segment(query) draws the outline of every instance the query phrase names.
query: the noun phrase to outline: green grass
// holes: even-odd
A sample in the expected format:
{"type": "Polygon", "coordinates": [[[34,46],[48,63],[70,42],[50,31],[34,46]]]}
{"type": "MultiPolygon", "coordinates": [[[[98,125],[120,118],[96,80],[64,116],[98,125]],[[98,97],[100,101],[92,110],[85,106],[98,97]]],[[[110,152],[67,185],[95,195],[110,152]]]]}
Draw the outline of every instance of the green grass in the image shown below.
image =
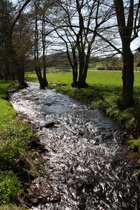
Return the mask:
{"type": "Polygon", "coordinates": [[[36,163],[32,159],[32,153],[29,151],[32,143],[36,138],[31,129],[27,124],[16,119],[17,113],[13,108],[10,102],[9,102],[3,98],[8,98],[7,93],[7,89],[15,87],[15,83],[8,81],[0,81],[0,209],[5,209],[10,210],[19,208],[10,204],[19,204],[19,200],[20,196],[23,191],[23,187],[21,184],[24,180],[24,174],[26,171],[29,176],[31,172],[33,176],[37,173],[35,165],[36,163]]]}
{"type": "MultiPolygon", "coordinates": [[[[49,87],[52,88],[57,88],[57,92],[68,95],[73,98],[83,103],[89,104],[91,108],[98,108],[101,110],[114,120],[124,129],[125,137],[129,138],[130,134],[135,133],[136,122],[137,110],[137,103],[132,107],[129,108],[125,110],[120,110],[117,105],[117,100],[121,97],[122,89],[122,73],[119,71],[89,71],[88,74],[87,78],[87,82],[89,85],[89,87],[80,89],[74,88],[71,87],[72,79],[72,73],[70,72],[62,73],[64,72],[54,73],[48,73],[47,76],[48,82],[52,83],[67,84],[64,86],[58,87],[50,85],[49,87]]],[[[134,89],[134,97],[136,101],[140,99],[140,72],[135,72],[134,89]]],[[[37,82],[37,78],[35,74],[28,74],[28,81],[32,81],[37,82]]]]}
{"type": "Polygon", "coordinates": [[[129,145],[130,143],[131,147],[134,151],[138,151],[139,153],[140,149],[140,138],[138,139],[133,139],[129,140],[129,145]]]}
{"type": "Polygon", "coordinates": [[[17,198],[17,196],[19,196],[22,191],[21,190],[20,182],[19,182],[15,176],[12,171],[4,171],[6,172],[1,172],[0,175],[0,195],[1,193],[0,199],[0,203],[2,204],[6,203],[15,202],[17,198]]]}
{"type": "Polygon", "coordinates": [[[15,206],[15,205],[10,204],[8,205],[4,205],[0,206],[0,210],[25,210],[25,208],[15,206]]]}
{"type": "Polygon", "coordinates": [[[18,83],[12,81],[8,81],[0,80],[0,98],[7,99],[7,90],[12,90],[10,89],[14,88],[18,86],[18,83]]]}
{"type": "MultiPolygon", "coordinates": [[[[88,74],[87,79],[87,83],[90,85],[98,85],[103,84],[107,85],[120,86],[122,84],[121,79],[121,72],[102,71],[101,71],[89,71],[88,74]]],[[[60,83],[70,85],[72,82],[72,73],[70,72],[60,72],[56,73],[48,73],[47,76],[48,82],[56,83],[60,83]]],[[[38,81],[37,77],[35,73],[29,73],[31,74],[26,74],[26,80],[32,82],[38,82],[38,81]]]]}
{"type": "MultiPolygon", "coordinates": [[[[71,84],[72,82],[71,72],[65,72],[67,73],[63,72],[58,72],[60,73],[48,73],[47,76],[48,82],[55,83],[71,84]]],[[[30,82],[38,82],[37,75],[34,73],[27,73],[26,76],[26,80],[30,82]]]]}

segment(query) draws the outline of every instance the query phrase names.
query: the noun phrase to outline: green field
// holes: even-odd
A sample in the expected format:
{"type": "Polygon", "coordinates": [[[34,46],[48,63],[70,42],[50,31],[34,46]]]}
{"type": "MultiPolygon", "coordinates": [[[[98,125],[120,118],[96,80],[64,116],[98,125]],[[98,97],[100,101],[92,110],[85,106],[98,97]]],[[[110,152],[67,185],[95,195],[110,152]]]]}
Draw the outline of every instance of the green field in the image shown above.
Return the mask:
{"type": "MultiPolygon", "coordinates": [[[[87,77],[87,83],[90,85],[101,85],[99,84],[106,85],[120,87],[122,86],[122,78],[121,80],[122,73],[119,71],[89,71],[87,77]]],[[[47,76],[48,82],[57,83],[61,83],[69,85],[72,83],[72,73],[70,72],[60,72],[56,73],[48,73],[47,76]]],[[[38,82],[37,77],[35,73],[27,73],[26,76],[26,80],[32,82],[38,82]]],[[[134,86],[140,88],[140,72],[135,72],[135,82],[134,86]]]]}

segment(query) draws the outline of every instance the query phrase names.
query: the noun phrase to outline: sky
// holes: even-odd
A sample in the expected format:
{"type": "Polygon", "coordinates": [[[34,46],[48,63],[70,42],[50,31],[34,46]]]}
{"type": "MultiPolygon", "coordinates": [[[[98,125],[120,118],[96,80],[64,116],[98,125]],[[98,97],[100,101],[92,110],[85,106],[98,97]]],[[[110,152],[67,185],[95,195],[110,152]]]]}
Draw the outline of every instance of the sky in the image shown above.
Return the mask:
{"type": "Polygon", "coordinates": [[[139,33],[139,37],[134,40],[131,44],[131,47],[132,51],[135,50],[140,47],[140,31],[139,33]]]}
{"type": "MultiPolygon", "coordinates": [[[[139,37],[134,40],[131,44],[131,49],[134,53],[136,49],[140,47],[140,31],[138,35],[139,37]]],[[[19,1],[17,0],[9,0],[15,4],[19,1]]]]}

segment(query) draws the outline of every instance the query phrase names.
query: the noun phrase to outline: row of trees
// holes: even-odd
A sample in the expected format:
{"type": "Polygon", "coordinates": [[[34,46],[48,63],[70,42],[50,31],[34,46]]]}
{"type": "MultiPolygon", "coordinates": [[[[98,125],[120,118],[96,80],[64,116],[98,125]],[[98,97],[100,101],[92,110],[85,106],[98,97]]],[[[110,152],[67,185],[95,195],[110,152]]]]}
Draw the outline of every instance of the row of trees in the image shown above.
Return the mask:
{"type": "Polygon", "coordinates": [[[68,59],[72,70],[72,77],[73,79],[72,86],[80,88],[87,87],[86,79],[91,55],[111,54],[114,55],[119,53],[123,58],[123,66],[122,77],[123,83],[122,94],[122,98],[120,101],[121,106],[127,107],[134,103],[133,94],[134,72],[134,57],[130,46],[133,40],[138,37],[138,33],[140,29],[140,0],[112,0],[110,1],[104,0],[33,0],[19,1],[17,5],[13,6],[9,1],[0,0],[0,61],[1,75],[8,79],[13,79],[17,77],[22,87],[27,85],[24,80],[24,69],[28,63],[27,60],[31,60],[37,74],[41,88],[45,88],[48,84],[46,76],[46,69],[47,63],[46,56],[48,51],[52,52],[52,49],[67,52],[68,59]]]}

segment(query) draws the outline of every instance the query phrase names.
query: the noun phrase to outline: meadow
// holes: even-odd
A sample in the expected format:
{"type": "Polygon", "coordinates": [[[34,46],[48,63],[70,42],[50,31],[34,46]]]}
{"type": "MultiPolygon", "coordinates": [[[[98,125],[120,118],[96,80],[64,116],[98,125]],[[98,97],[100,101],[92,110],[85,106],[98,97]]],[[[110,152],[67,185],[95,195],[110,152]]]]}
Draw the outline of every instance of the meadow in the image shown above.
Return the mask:
{"type": "MultiPolygon", "coordinates": [[[[121,91],[122,83],[122,81],[121,76],[122,78],[122,73],[119,71],[95,71],[89,70],[87,77],[87,82],[89,85],[90,86],[94,86],[92,85],[98,86],[102,85],[102,87],[119,87],[121,91]]],[[[72,81],[72,73],[70,72],[58,72],[56,73],[47,73],[47,78],[49,83],[55,83],[66,84],[67,86],[71,85],[72,81]]],[[[137,89],[139,93],[140,85],[140,72],[135,72],[134,90],[135,94],[137,91],[137,89]]],[[[39,82],[35,73],[26,73],[26,80],[32,82],[39,82]]]]}

